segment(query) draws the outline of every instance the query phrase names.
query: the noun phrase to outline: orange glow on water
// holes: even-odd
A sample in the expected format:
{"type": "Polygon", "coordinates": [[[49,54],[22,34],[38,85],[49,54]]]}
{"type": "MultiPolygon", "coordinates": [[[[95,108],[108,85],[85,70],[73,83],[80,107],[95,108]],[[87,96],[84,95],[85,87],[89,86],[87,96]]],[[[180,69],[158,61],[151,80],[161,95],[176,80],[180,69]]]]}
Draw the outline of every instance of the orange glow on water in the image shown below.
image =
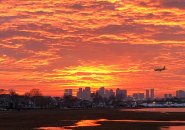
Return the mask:
{"type": "Polygon", "coordinates": [[[77,124],[73,127],[85,127],[89,126],[91,127],[98,126],[102,125],[97,122],[102,122],[107,120],[105,119],[100,119],[98,120],[82,120],[76,123],[77,124]]]}

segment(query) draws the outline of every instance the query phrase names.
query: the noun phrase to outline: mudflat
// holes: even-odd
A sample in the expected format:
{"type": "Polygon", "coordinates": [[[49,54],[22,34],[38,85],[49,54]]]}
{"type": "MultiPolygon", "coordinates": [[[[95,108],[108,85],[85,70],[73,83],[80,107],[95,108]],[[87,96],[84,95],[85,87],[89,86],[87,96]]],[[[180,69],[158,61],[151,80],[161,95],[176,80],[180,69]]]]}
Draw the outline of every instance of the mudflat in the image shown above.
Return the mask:
{"type": "Polygon", "coordinates": [[[88,109],[84,110],[30,110],[18,111],[4,112],[0,112],[0,130],[30,130],[42,127],[54,127],[73,126],[73,125],[81,120],[94,120],[105,119],[108,121],[103,121],[97,122],[101,125],[95,126],[84,126],[74,127],[71,129],[82,130],[161,130],[162,127],[175,126],[185,126],[185,112],[169,112],[165,113],[155,112],[130,111],[123,111],[116,109],[88,109]],[[131,121],[123,122],[125,121],[123,120],[133,120],[131,121]],[[180,121],[184,121],[184,123],[182,122],[180,121]],[[135,120],[137,121],[132,121],[135,120]]]}

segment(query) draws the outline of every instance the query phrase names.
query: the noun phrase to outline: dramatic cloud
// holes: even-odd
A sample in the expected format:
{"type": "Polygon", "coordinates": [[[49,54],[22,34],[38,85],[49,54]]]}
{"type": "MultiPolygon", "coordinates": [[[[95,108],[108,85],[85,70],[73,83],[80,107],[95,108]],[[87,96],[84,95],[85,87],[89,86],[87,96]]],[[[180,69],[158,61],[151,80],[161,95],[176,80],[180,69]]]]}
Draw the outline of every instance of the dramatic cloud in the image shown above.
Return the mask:
{"type": "Polygon", "coordinates": [[[185,0],[71,0],[73,1],[61,0],[54,1],[48,0],[43,1],[39,0],[20,0],[7,0],[1,1],[0,8],[0,85],[0,94],[5,89],[13,88],[22,93],[32,88],[40,88],[44,94],[61,95],[65,88],[72,88],[76,89],[79,87],[89,86],[96,88],[103,86],[115,89],[118,87],[130,90],[129,93],[136,91],[143,91],[147,88],[155,87],[159,96],[166,91],[166,88],[171,88],[170,93],[174,93],[176,89],[183,89],[185,80],[184,72],[185,48],[185,13],[183,10],[185,7],[185,0]],[[167,69],[165,72],[157,73],[153,71],[153,67],[166,65],[167,69]]]}
{"type": "Polygon", "coordinates": [[[185,0],[162,0],[161,2],[162,6],[166,7],[173,8],[185,9],[185,0]]]}

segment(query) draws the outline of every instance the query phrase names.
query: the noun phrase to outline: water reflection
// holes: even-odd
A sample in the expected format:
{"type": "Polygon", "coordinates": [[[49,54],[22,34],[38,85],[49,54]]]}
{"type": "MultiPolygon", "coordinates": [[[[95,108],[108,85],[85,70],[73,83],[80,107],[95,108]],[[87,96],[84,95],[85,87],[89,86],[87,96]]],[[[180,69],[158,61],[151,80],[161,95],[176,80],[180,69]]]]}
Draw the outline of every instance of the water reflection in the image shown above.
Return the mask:
{"type": "Polygon", "coordinates": [[[99,122],[107,121],[107,119],[100,119],[96,120],[82,120],[76,123],[72,126],[57,127],[41,127],[36,130],[72,130],[73,128],[82,127],[86,127],[90,126],[91,127],[96,126],[100,126],[101,124],[99,122]]]}
{"type": "Polygon", "coordinates": [[[98,126],[102,125],[98,123],[100,122],[107,121],[107,119],[100,119],[96,120],[82,120],[76,123],[74,127],[79,127],[92,126],[98,126]]]}
{"type": "Polygon", "coordinates": [[[36,129],[37,130],[71,130],[73,129],[69,129],[62,127],[41,127],[36,129]]]}
{"type": "Polygon", "coordinates": [[[162,130],[185,130],[185,126],[172,126],[168,127],[164,127],[160,129],[162,130]]]}
{"type": "Polygon", "coordinates": [[[108,123],[108,121],[111,122],[129,122],[142,123],[174,123],[185,124],[185,121],[163,121],[149,120],[106,120],[108,123]]]}
{"type": "Polygon", "coordinates": [[[163,113],[172,112],[185,112],[185,108],[144,108],[140,109],[124,109],[121,111],[134,111],[147,112],[159,112],[163,113]]]}
{"type": "MultiPolygon", "coordinates": [[[[147,120],[113,120],[103,119],[99,119],[97,120],[81,120],[76,123],[75,124],[71,126],[57,127],[43,127],[36,129],[39,130],[71,130],[78,127],[90,127],[101,126],[101,122],[124,122],[122,123],[128,122],[143,123],[172,123],[185,124],[185,121],[163,121],[147,120]]],[[[175,126],[171,127],[164,127],[160,129],[162,130],[185,130],[185,126],[175,126]]]]}

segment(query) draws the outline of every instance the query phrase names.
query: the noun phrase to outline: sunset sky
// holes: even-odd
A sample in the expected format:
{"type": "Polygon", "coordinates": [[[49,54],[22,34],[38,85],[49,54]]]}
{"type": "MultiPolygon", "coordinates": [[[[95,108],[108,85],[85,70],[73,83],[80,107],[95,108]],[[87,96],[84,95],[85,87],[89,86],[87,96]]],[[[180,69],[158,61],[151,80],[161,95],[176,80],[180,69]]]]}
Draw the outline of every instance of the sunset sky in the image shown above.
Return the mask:
{"type": "Polygon", "coordinates": [[[39,88],[44,95],[61,96],[65,88],[72,88],[76,90],[80,87],[90,86],[94,89],[101,87],[116,89],[118,87],[124,89],[128,89],[129,94],[136,92],[145,92],[145,88],[155,88],[157,95],[160,96],[165,93],[174,93],[178,89],[185,89],[185,0],[0,0],[0,89],[8,89],[12,88],[21,94],[34,88],[39,88]],[[155,66],[164,66],[168,67],[166,71],[160,72],[153,71],[155,66]]]}

